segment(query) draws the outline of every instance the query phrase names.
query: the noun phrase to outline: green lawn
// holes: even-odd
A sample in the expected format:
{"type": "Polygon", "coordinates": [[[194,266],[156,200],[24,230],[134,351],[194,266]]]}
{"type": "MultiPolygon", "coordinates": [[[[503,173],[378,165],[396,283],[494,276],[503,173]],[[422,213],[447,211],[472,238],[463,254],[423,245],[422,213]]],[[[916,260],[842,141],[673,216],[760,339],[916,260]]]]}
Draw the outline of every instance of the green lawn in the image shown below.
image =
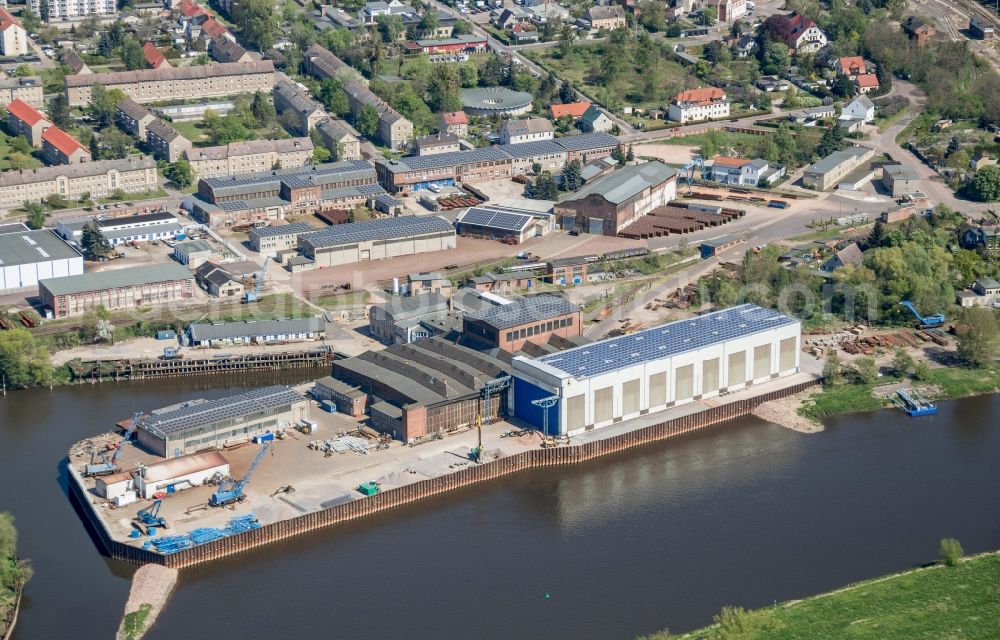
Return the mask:
{"type": "Polygon", "coordinates": [[[110,204],[125,201],[130,202],[160,198],[164,198],[168,195],[162,188],[157,190],[138,193],[126,193],[121,197],[110,196],[96,200],[100,204],[110,204]]]}
{"type": "Polygon", "coordinates": [[[195,146],[211,146],[211,139],[205,129],[204,120],[194,120],[192,121],[175,121],[171,123],[184,137],[192,141],[195,146]]]}
{"type": "MultiPolygon", "coordinates": [[[[720,146],[725,147],[734,147],[740,144],[752,145],[757,144],[765,137],[743,133],[725,132],[721,132],[715,135],[721,135],[720,142],[720,146]]],[[[708,138],[706,134],[701,133],[667,139],[657,142],[664,144],[695,147],[704,145],[708,138]]]]}
{"type": "Polygon", "coordinates": [[[977,369],[950,367],[932,369],[930,382],[938,387],[944,397],[953,398],[979,394],[991,393],[1000,390],[1000,365],[992,368],[977,369]]]}
{"type": "Polygon", "coordinates": [[[821,393],[815,395],[805,402],[799,411],[802,415],[817,420],[839,414],[855,412],[871,411],[883,408],[885,406],[882,401],[873,397],[870,386],[859,384],[842,384],[834,386],[824,387],[821,393]]]}
{"type": "MultiPolygon", "coordinates": [[[[11,141],[14,137],[0,130],[0,170],[5,171],[11,169],[10,157],[13,152],[11,145],[11,141]]],[[[29,166],[26,168],[36,168],[42,166],[42,162],[32,155],[27,155],[29,166]]]]}
{"type": "Polygon", "coordinates": [[[713,626],[681,636],[687,638],[758,640],[945,640],[949,639],[986,640],[1000,638],[1000,554],[992,554],[966,559],[953,567],[937,565],[861,582],[836,591],[792,603],[755,611],[746,616],[749,628],[740,633],[713,626]]]}

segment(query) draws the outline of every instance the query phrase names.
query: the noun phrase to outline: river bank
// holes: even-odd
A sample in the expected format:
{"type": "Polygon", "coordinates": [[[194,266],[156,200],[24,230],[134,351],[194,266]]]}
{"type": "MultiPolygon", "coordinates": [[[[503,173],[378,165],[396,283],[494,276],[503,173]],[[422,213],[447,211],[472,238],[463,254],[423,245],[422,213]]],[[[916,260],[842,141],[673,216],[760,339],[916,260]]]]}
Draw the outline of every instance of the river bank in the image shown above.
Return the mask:
{"type": "Polygon", "coordinates": [[[122,622],[116,635],[116,640],[139,640],[152,627],[160,613],[166,605],[178,579],[179,571],[154,564],[148,564],[139,568],[134,575],[122,622]]]}
{"type": "MultiPolygon", "coordinates": [[[[962,638],[966,640],[990,640],[1000,637],[1000,552],[991,552],[962,559],[956,566],[936,564],[876,578],[807,598],[739,614],[745,634],[738,636],[744,639],[791,640],[795,638],[851,638],[855,640],[910,640],[914,638],[962,638]]],[[[669,637],[690,640],[714,637],[721,629],[718,624],[678,636],[655,634],[644,637],[649,640],[665,640],[669,637]]]]}

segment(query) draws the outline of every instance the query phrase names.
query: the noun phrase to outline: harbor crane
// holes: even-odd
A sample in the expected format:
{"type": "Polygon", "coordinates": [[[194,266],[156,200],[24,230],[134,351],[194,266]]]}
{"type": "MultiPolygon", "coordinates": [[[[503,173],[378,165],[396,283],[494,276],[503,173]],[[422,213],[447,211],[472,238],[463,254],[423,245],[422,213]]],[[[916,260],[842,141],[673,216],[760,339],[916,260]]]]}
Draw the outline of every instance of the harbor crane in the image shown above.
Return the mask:
{"type": "Polygon", "coordinates": [[[920,324],[921,329],[941,327],[945,322],[945,316],[940,313],[928,316],[922,316],[911,302],[907,300],[900,303],[900,304],[908,309],[916,318],[920,324]]]}
{"type": "Polygon", "coordinates": [[[209,505],[215,507],[220,507],[243,501],[245,498],[244,490],[254,472],[270,449],[271,443],[267,441],[261,448],[252,462],[246,473],[240,480],[233,482],[232,479],[224,478],[220,481],[219,488],[210,498],[209,505]],[[232,486],[226,486],[231,482],[232,486]]]}
{"type": "Polygon", "coordinates": [[[545,436],[549,436],[549,409],[555,405],[559,401],[559,396],[550,396],[548,397],[532,400],[532,404],[541,408],[543,413],[543,432],[545,436]]]}
{"type": "Polygon", "coordinates": [[[159,515],[163,500],[157,499],[149,506],[138,511],[135,520],[141,530],[146,533],[149,527],[156,527],[169,528],[165,518],[159,515]]]}
{"type": "Polygon", "coordinates": [[[679,173],[682,179],[686,178],[689,194],[693,193],[692,185],[694,176],[694,171],[696,167],[700,169],[702,179],[705,179],[706,170],[703,159],[700,155],[695,155],[692,160],[679,169],[678,173],[679,173]]]}
{"type": "Polygon", "coordinates": [[[120,470],[117,463],[124,449],[129,443],[138,426],[139,422],[143,416],[143,412],[136,412],[122,438],[116,447],[111,457],[109,459],[107,450],[100,453],[100,462],[95,462],[92,457],[91,463],[87,465],[84,474],[87,477],[108,475],[116,473],[120,470]]]}
{"type": "Polygon", "coordinates": [[[255,275],[255,288],[251,291],[246,291],[243,302],[246,303],[255,303],[259,301],[268,268],[270,261],[270,257],[265,257],[265,259],[261,271],[255,275]]]}

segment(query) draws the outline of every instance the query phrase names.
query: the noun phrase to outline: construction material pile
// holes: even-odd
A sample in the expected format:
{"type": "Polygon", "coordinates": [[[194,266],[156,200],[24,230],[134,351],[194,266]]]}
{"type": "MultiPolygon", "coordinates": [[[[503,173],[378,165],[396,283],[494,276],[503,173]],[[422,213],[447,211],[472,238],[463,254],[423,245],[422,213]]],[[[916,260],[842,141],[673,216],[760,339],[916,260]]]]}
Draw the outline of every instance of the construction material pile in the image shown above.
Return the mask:
{"type": "Polygon", "coordinates": [[[233,517],[224,528],[198,528],[184,535],[167,536],[145,543],[144,548],[155,547],[158,552],[166,554],[174,553],[195,546],[261,527],[254,514],[233,517]]]}
{"type": "Polygon", "coordinates": [[[343,453],[351,451],[358,454],[367,455],[370,450],[378,446],[363,438],[346,435],[335,438],[324,440],[316,440],[309,443],[308,448],[326,453],[343,453]]]}

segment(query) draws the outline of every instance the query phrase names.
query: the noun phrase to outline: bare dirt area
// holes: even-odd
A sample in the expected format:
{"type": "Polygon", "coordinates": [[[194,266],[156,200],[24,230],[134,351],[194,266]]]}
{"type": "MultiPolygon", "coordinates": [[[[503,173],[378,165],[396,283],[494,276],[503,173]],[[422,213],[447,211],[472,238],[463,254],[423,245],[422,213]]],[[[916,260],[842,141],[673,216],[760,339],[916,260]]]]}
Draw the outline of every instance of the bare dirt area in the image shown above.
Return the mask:
{"type": "Polygon", "coordinates": [[[178,570],[154,564],[148,564],[139,568],[133,576],[129,597],[125,607],[125,616],[116,636],[116,640],[124,640],[128,638],[138,640],[153,625],[159,614],[167,603],[178,579],[178,570]],[[137,631],[131,634],[126,633],[128,621],[143,618],[142,625],[137,631]],[[143,617],[141,613],[144,606],[148,606],[148,613],[143,617]],[[130,620],[129,615],[134,614],[130,620]]]}
{"type": "Polygon", "coordinates": [[[799,414],[798,410],[803,402],[820,392],[819,388],[814,387],[795,395],[766,403],[760,405],[752,411],[753,415],[772,423],[803,433],[816,433],[824,430],[823,424],[813,421],[799,414]]]}
{"type": "Polygon", "coordinates": [[[641,156],[654,157],[670,164],[684,164],[690,161],[694,156],[698,154],[698,148],[687,144],[671,144],[670,143],[650,143],[635,145],[633,149],[636,156],[641,156]]]}

